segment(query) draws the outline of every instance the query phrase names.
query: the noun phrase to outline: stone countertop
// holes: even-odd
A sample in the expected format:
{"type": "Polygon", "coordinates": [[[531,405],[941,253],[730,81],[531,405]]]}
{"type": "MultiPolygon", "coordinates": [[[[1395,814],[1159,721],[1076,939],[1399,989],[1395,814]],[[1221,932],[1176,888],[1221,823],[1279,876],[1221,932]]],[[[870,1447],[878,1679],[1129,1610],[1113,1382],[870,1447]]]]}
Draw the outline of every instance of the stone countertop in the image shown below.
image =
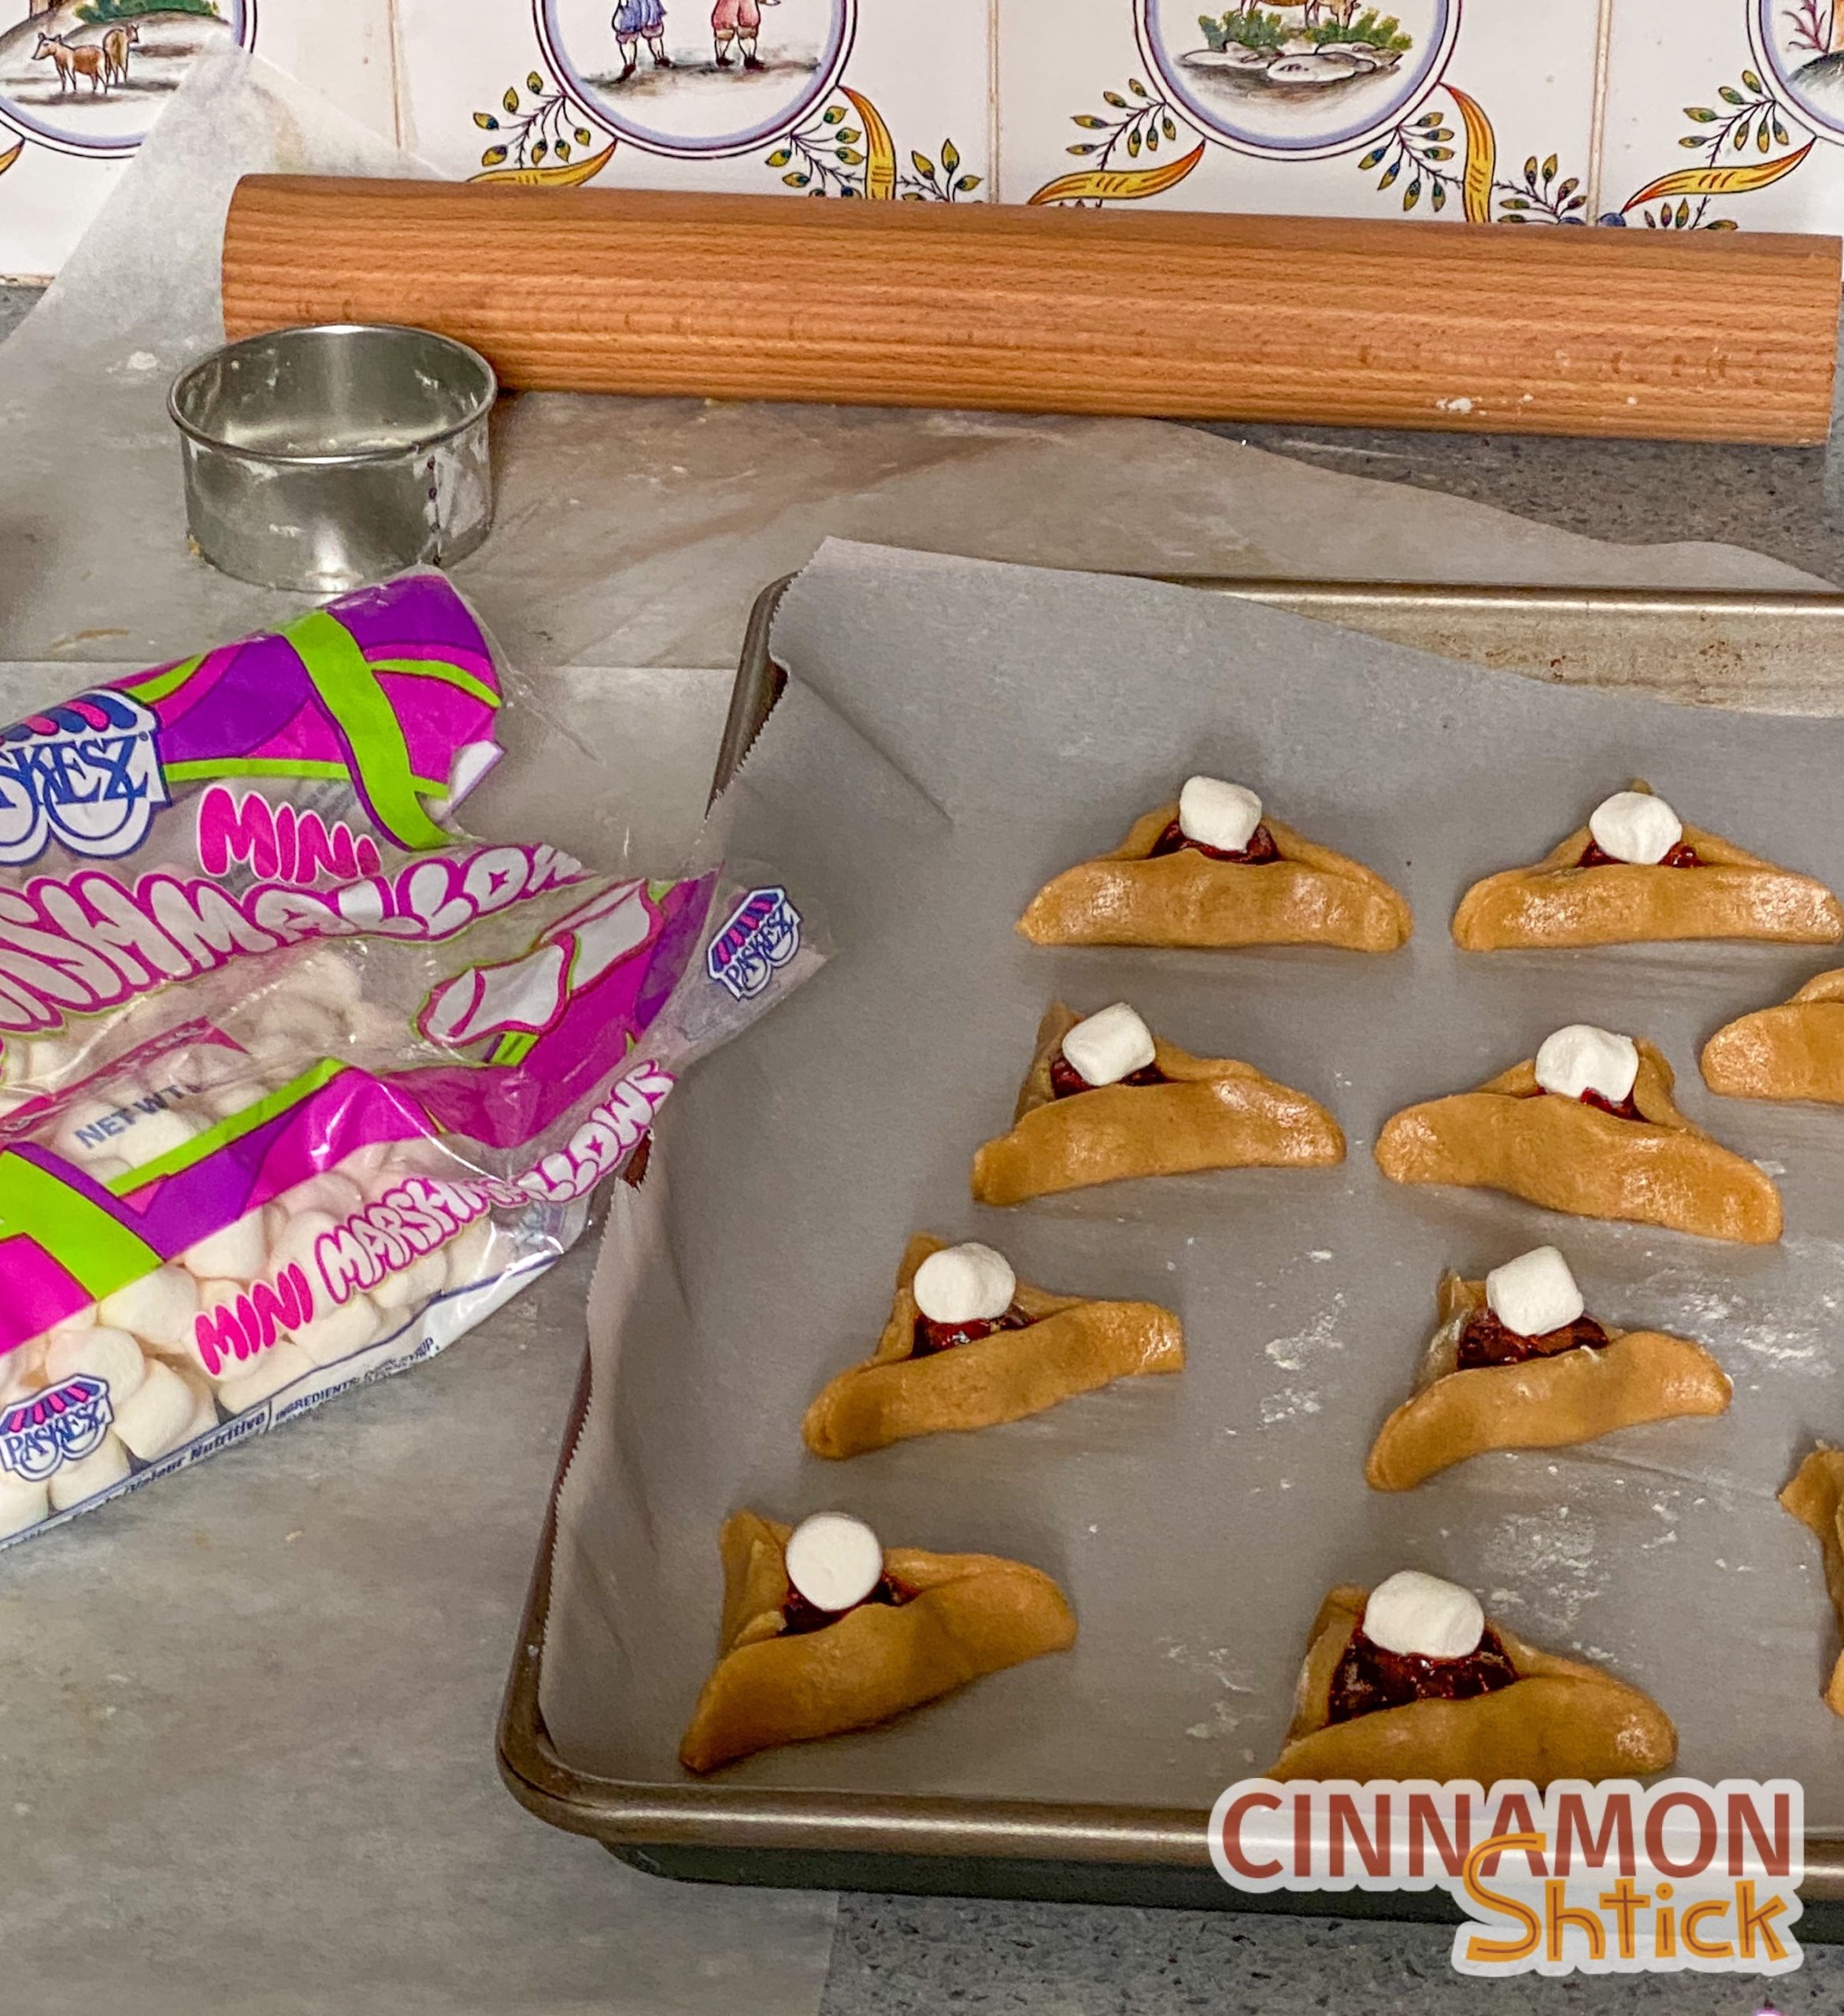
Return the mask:
{"type": "MultiPolygon", "coordinates": [[[[1844,511],[1826,523],[1826,451],[1653,442],[1609,442],[1400,431],[1221,424],[1206,430],[1328,471],[1442,492],[1606,541],[1637,543],[1685,539],[1723,542],[1754,549],[1844,586],[1844,511]]],[[[36,289],[0,285],[0,337],[3,337],[37,299],[36,289]]]]}
{"type": "MultiPolygon", "coordinates": [[[[723,1910],[725,1894],[658,1884],[657,1933],[639,1945],[602,1921],[598,1899],[652,1886],[559,1834],[546,1838],[491,1782],[491,1707],[504,1659],[570,1376],[568,1354],[546,1347],[534,1295],[442,1362],[341,1404],[342,1436],[391,1436],[442,1473],[444,1392],[458,1415],[470,1388],[495,1387],[519,1365],[516,1429],[496,1447],[488,1581],[504,1626],[483,1631],[481,1668],[414,1740],[457,1762],[477,1751],[480,1786],[442,1830],[476,1836],[464,1857],[419,1842],[375,1796],[421,1718],[397,1709],[378,1726],[357,1717],[320,1796],[357,1801],[350,1864],[239,1873],[227,1866],[248,1823],[232,1804],[220,1823],[186,1811],[240,1781],[255,1801],[275,1762],[238,1703],[214,1708],[222,1784],[198,1784],[183,1759],[134,1758],[140,1774],[172,1773],[164,1805],[176,1827],[158,1871],[101,1815],[78,1813],[19,1833],[20,1853],[62,1860],[84,1899],[78,1920],[32,1928],[17,1923],[0,2010],[80,2005],[102,2016],[135,2007],[340,2011],[370,2007],[388,1980],[401,2009],[585,2013],[623,2007],[623,1977],[668,1989],[676,1966],[708,1972],[698,1927],[723,1910]],[[176,1950],[161,1926],[158,1892],[169,1882],[219,1896],[176,1950]],[[549,1927],[542,1965],[520,1954],[518,1928],[536,1920],[549,1927]],[[150,1967],[180,1997],[168,2006],[146,1993],[150,1967]],[[291,1987],[253,1989],[281,1969],[291,1987]]],[[[1662,2016],[1817,2016],[1844,2005],[1844,1950],[1820,1949],[1770,1994],[1731,1977],[1468,1984],[1447,1970],[1444,1929],[1324,1919],[847,1895],[820,2003],[823,2016],[906,2016],[951,2007],[1146,2016],[1207,2007],[1218,2016],[1377,2016],[1411,2007],[1417,2016],[1562,2016],[1564,2011],[1662,2016]]],[[[1844,535],[1825,524],[1825,456],[1819,451],[1543,440],[1278,427],[1213,430],[1320,467],[1468,498],[1598,538],[1631,542],[1691,538],[1734,542],[1844,584],[1844,535]]],[[[173,1544],[211,1553],[210,1511],[245,1462],[273,1461],[311,1490],[301,1510],[235,1543],[310,1557],[320,1521],[359,1514],[323,1468],[330,1414],[214,1466],[194,1482],[193,1521],[173,1544]]],[[[110,1647],[104,1684],[86,1681],[75,1638],[62,1644],[61,1680],[89,1747],[132,1744],[148,1716],[127,1647],[110,1647]]],[[[67,1544],[85,1555],[113,1548],[112,1525],[145,1528],[161,1511],[145,1498],[72,1529],[67,1544]]],[[[26,1549],[13,1593],[20,1604],[56,1596],[50,1550],[26,1549]]],[[[0,335],[28,310],[32,291],[0,287],[0,335]]],[[[584,1255],[553,1277],[557,1292],[580,1292],[584,1255]]],[[[442,1556],[441,1535],[394,1540],[442,1556]]],[[[13,1823],[31,1818],[31,1801],[14,1798],[13,1823]]],[[[143,1662],[180,1675],[183,1656],[143,1662]]],[[[179,1654],[179,1610],[164,1631],[179,1654]]]]}

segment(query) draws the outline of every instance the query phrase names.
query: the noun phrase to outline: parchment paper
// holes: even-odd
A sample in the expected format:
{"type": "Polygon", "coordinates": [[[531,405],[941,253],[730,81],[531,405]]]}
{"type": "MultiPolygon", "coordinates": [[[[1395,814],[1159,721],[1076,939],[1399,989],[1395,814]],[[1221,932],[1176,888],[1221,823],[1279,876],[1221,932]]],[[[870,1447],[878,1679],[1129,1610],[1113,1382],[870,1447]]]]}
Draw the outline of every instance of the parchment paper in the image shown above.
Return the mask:
{"type": "Polygon", "coordinates": [[[1844,1729],[1818,1699],[1836,1636],[1814,1544],[1773,1499],[1815,1436],[1844,1434],[1838,1347],[1844,1267],[1844,1116],[1713,1098],[1694,1061],[1713,1027],[1840,961],[1837,951],[1731,946],[1463,956],[1447,933],[1459,894],[1479,874],[1540,857],[1605,794],[1644,775],[1689,818],[1775,858],[1844,884],[1836,785],[1844,723],[1741,715],[1561,688],[1435,659],[1264,609],[1179,589],[831,546],[788,594],[774,646],[796,677],[735,786],[739,833],[827,904],[839,950],[826,973],[676,1099],[642,1195],[618,1200],[632,1279],[607,1258],[593,1329],[601,1409],[569,1477],[542,1707],[565,1755],[579,1766],[641,1779],[676,1777],[672,1748],[716,1645],[717,1525],[739,1504],[792,1518],[831,1504],[858,1510],[888,1542],[1016,1554],[1062,1580],[1082,1624],[1076,1650],[992,1677],[886,1730],[751,1759],[723,1782],[1206,1806],[1224,1784],[1275,1755],[1309,1621],[1326,1587],[1416,1565],[1467,1584],[1520,1633],[1594,1659],[1652,1691],[1679,1724],[1687,1773],[1798,1774],[1813,1826],[1844,1824],[1844,1729]],[[1676,1067],[1684,1110],[1780,1178],[1789,1232],[1769,1251],[1561,1217],[1488,1194],[1388,1184],[1370,1154],[1382,1120],[1405,1102],[1477,1084],[1577,1018],[1652,1036],[1676,1067]],[[1410,1388],[1445,1265],[1469,1275],[1543,1241],[1560,1243],[1604,1321],[1673,1330],[1707,1344],[1735,1380],[1728,1417],[1640,1428],[1579,1451],[1490,1455],[1402,1496],[1371,1493],[1361,1465],[1377,1424],[1410,1388]],[[805,1456],[798,1422],[812,1392],[875,1340],[905,1240],[916,1228],[998,1243],[1024,1278],[1067,1292],[1163,1299],[1184,1317],[1190,1362],[1182,1377],[1127,1382],[1015,1425],[913,1441],[840,1465],[805,1456]],[[1001,1213],[968,1202],[972,1151],[1006,1126],[1042,1007],[1059,995],[1083,1010],[1130,997],[1156,1028],[1195,1052],[1241,1057],[1330,1104],[1350,1141],[1340,1169],[1224,1173],[1098,1190],[1001,1213]],[[1416,908],[1412,945],[1387,958],[1309,950],[1204,953],[1032,948],[1013,923],[1050,873],[1107,847],[1194,769],[1253,781],[1279,817],[1388,875],[1416,908]]]}

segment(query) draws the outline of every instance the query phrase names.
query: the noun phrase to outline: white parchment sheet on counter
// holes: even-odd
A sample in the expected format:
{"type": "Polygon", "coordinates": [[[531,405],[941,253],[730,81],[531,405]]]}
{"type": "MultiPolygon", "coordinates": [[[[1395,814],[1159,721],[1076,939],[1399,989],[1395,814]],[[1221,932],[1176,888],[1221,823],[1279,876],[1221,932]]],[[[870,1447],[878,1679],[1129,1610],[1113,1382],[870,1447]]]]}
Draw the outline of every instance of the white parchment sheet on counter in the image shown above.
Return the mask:
{"type": "Polygon", "coordinates": [[[1798,1774],[1814,1826],[1844,1824],[1844,1729],[1818,1699],[1836,1639],[1815,1545],[1773,1499],[1815,1436],[1844,1436],[1844,1114],[1716,1099],[1694,1062],[1711,1029],[1840,960],[1836,950],[1730,946],[1462,955],[1447,932],[1457,899],[1475,876],[1541,856],[1603,795],[1646,776],[1693,821],[1844,887],[1844,721],[1789,721],[1564,689],[1435,659],[1263,608],[1182,589],[833,545],[787,595],[774,636],[791,685],[735,788],[740,836],[826,904],[838,950],[828,970],[751,1038],[704,1065],[666,1114],[653,1173],[622,1219],[654,1243],[631,1280],[605,1259],[596,1329],[598,1401],[568,1484],[542,1707],[571,1762],[624,1777],[675,1777],[674,1745],[716,1644],[718,1524],[738,1505],[791,1518],[834,1505],[868,1516],[887,1542],[1015,1554],[1061,1578],[1081,1621],[1076,1649],[991,1677],[884,1730],[756,1758],[722,1782],[1207,1807],[1221,1786],[1276,1754],[1309,1624],[1327,1586],[1416,1565],[1466,1583],[1520,1634],[1593,1659],[1653,1692],[1678,1722],[1691,1774],[1798,1774]],[[1780,1180],[1788,1236],[1766,1251],[1557,1216],[1487,1193],[1390,1185],[1371,1158],[1383,1119],[1413,1099],[1476,1086],[1574,1019],[1652,1036],[1675,1065],[1685,1111],[1780,1180]],[[1735,1381],[1730,1415],[1646,1426],[1575,1451],[1491,1454],[1400,1496],[1370,1492],[1362,1462],[1377,1425],[1411,1385],[1445,1266],[1468,1275],[1544,1241],[1560,1243],[1604,1321],[1675,1331],[1708,1345],[1735,1381]],[[1162,1299],[1183,1314],[1190,1362],[1182,1376],[1125,1382],[1010,1426],[913,1440],[838,1465],[806,1456],[798,1425],[813,1392],[874,1343],[905,1240],[917,1229],[998,1244],[1024,1278],[1062,1292],[1162,1299]],[[1196,1053],[1242,1058],[1328,1104],[1350,1137],[1341,1168],[1229,1172],[1109,1188],[998,1212],[969,1203],[972,1151],[1006,1126],[1043,1006],[1058,995],[1084,1011],[1128,997],[1157,1031],[1196,1053]],[[1249,781],[1288,824],[1379,869],[1411,898],[1416,934],[1398,954],[1035,949],[1013,927],[1028,898],[1055,870],[1105,848],[1194,769],[1249,781]]]}

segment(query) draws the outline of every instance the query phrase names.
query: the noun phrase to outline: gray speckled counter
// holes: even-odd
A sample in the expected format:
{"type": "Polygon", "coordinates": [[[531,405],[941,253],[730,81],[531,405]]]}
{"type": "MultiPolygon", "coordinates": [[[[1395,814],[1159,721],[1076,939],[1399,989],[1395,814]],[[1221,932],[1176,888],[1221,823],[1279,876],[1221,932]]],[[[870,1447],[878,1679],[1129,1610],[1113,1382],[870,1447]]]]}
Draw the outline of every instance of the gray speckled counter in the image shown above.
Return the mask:
{"type": "Polygon", "coordinates": [[[1636,543],[1689,539],[1727,542],[1768,554],[1833,581],[1844,583],[1844,534],[1825,522],[1826,451],[1659,442],[1589,440],[1278,426],[1213,428],[1211,431],[1338,472],[1401,484],[1484,502],[1599,539],[1636,543]]]}
{"type": "MultiPolygon", "coordinates": [[[[365,2010],[589,2016],[687,1983],[738,2007],[799,1991],[796,1981],[713,1978],[708,1932],[738,1908],[727,1892],[655,1884],[523,1816],[491,1780],[491,1713],[575,1362],[557,1318],[583,1292],[587,1255],[582,1254],[446,1359],[219,1462],[192,1482],[189,1521],[174,1525],[154,1496],[74,1529],[57,1548],[24,1550],[0,1610],[7,1634],[40,1633],[39,1677],[68,1703],[66,1756],[22,1754],[0,1700],[0,1755],[10,1803],[0,1810],[0,1871],[49,1859],[64,1870],[74,1908],[40,1922],[10,1914],[0,2016],[70,2007],[96,2016],[176,2009],[282,2016],[365,2010]],[[130,1573],[158,1547],[185,1559],[187,1588],[235,1588],[233,1564],[274,1562],[274,1610],[232,1620],[232,1641],[285,1632],[296,1600],[322,1619],[323,1666],[353,1697],[348,1735],[339,1744],[268,1719],[257,1702],[171,1698],[197,1681],[170,1627],[137,1647],[134,1623],[161,1602],[158,1580],[94,1638],[57,1592],[107,1555],[130,1573]],[[380,1540],[388,1554],[427,1555],[431,1603],[454,1599],[440,1565],[466,1547],[477,1624],[468,1668],[430,1692],[417,1665],[416,1618],[394,1618],[386,1659],[361,1586],[330,1602],[320,1558],[365,1506],[351,1480],[390,1461],[420,1472],[431,1495],[427,1520],[380,1540]],[[334,1862],[251,1869],[242,1858],[262,1803],[287,1785],[308,1742],[313,1777],[350,1833],[334,1862]],[[443,1812],[407,1810],[393,1788],[409,1758],[447,1759],[445,1781],[472,1786],[443,1812]],[[293,1480],[271,1517],[251,1523],[239,1480],[253,1462],[293,1480]],[[122,1821],[155,1780],[170,1787],[157,1855],[122,1821]],[[120,1800],[57,1812],[59,1785],[94,1787],[106,1759],[120,1800]],[[445,1480],[468,1475],[466,1535],[443,1506],[445,1480]],[[191,1750],[150,1755],[175,1725],[192,1731],[191,1750]],[[529,1950],[532,1919],[576,1930],[529,1950]],[[180,1896],[191,1936],[180,1946],[167,1929],[180,1896]]],[[[1075,2016],[1157,2016],[1202,2008],[1217,2016],[1749,2016],[1764,2007],[1801,2016],[1844,2007],[1844,1949],[1821,1950],[1769,1995],[1744,1980],[1703,1977],[1471,1984],[1450,1973],[1446,1929],[1319,1919],[872,1896],[842,1899],[823,2016],[921,2016],[948,2008],[1075,2016]]],[[[1844,583],[1844,539],[1824,522],[1824,457],[1815,452],[1226,426],[1214,431],[1319,467],[1463,496],[1601,539],[1731,540],[1844,583]]],[[[31,291],[0,287],[0,335],[27,310],[31,291]]],[[[790,1894],[792,1915],[817,1907],[790,1894]]]]}
{"type": "Polygon", "coordinates": [[[1177,2016],[1194,2010],[1222,2016],[1749,2016],[1767,2008],[1786,2016],[1834,2016],[1844,2002],[1844,1950],[1819,1950],[1799,1973],[1768,1984],[1737,1977],[1676,1976],[1469,1982],[1450,1971],[1445,1930],[1325,1919],[880,1897],[843,1899],[824,2008],[826,2016],[937,2016],[945,2010],[979,2013],[1029,2010],[1039,2016],[1177,2016]]]}

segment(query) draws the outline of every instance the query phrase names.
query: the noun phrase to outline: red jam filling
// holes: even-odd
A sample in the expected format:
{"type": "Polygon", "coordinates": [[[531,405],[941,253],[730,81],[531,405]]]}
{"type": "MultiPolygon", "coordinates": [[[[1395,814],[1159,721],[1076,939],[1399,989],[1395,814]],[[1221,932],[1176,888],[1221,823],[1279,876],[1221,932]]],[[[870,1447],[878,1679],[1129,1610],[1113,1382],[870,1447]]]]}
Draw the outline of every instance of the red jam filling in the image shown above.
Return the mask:
{"type": "Polygon", "coordinates": [[[1335,1725],[1378,1710],[1402,1707],[1420,1699],[1459,1700],[1473,1699],[1512,1684],[1519,1677],[1496,1633],[1487,1626],[1478,1648],[1467,1655],[1445,1659],[1390,1652],[1376,1645],[1359,1629],[1353,1634],[1334,1673],[1328,1696],[1328,1721],[1335,1725]]]}
{"type": "Polygon", "coordinates": [[[914,1327],[911,1358],[924,1358],[1004,1331],[1028,1328],[1034,1320],[1015,1304],[997,1319],[976,1319],[958,1325],[939,1324],[918,1314],[914,1327]]]}
{"type": "Polygon", "coordinates": [[[1584,1314],[1567,1326],[1537,1335],[1526,1335],[1510,1330],[1488,1306],[1475,1310],[1468,1318],[1457,1342],[1457,1369],[1511,1365],[1534,1358],[1552,1357],[1578,1347],[1602,1349],[1610,1342],[1605,1330],[1594,1319],[1584,1314]]]}
{"type": "MultiPolygon", "coordinates": [[[[1590,1089],[1579,1095],[1580,1102],[1614,1117],[1627,1120],[1644,1122],[1646,1117],[1638,1107],[1633,1094],[1630,1092],[1624,1100],[1616,1103],[1590,1089]]],[[[1545,1095],[1545,1088],[1539,1087],[1522,1096],[1534,1097],[1545,1095]]]]}
{"type": "Polygon", "coordinates": [[[1617,1104],[1590,1089],[1579,1095],[1581,1102],[1616,1117],[1642,1121],[1645,1117],[1638,1107],[1631,1093],[1617,1104]]]}
{"type": "Polygon", "coordinates": [[[1185,836],[1179,821],[1175,818],[1167,825],[1153,846],[1149,858],[1168,855],[1180,850],[1194,850],[1213,861],[1250,865],[1264,865],[1279,859],[1279,848],[1266,825],[1257,824],[1246,847],[1240,850],[1219,850],[1185,836]]]}
{"type": "MultiPolygon", "coordinates": [[[[1682,869],[1696,868],[1702,865],[1694,850],[1687,843],[1680,842],[1672,848],[1657,865],[1670,868],[1682,869]]],[[[1591,839],[1576,865],[1581,868],[1590,868],[1606,865],[1633,865],[1616,863],[1616,858],[1604,852],[1591,839]]]]}
{"type": "Polygon", "coordinates": [[[791,1588],[783,1606],[781,1635],[805,1635],[821,1629],[868,1603],[898,1607],[909,1600],[915,1592],[906,1590],[887,1573],[862,1603],[841,1611],[821,1610],[791,1588]]]}
{"type": "MultiPolygon", "coordinates": [[[[1050,1073],[1053,1097],[1060,1099],[1101,1088],[1092,1087],[1059,1051],[1051,1060],[1050,1073]]],[[[1115,1082],[1127,1085],[1139,1086],[1169,1082],[1156,1064],[1144,1067],[1115,1082]]]]}

